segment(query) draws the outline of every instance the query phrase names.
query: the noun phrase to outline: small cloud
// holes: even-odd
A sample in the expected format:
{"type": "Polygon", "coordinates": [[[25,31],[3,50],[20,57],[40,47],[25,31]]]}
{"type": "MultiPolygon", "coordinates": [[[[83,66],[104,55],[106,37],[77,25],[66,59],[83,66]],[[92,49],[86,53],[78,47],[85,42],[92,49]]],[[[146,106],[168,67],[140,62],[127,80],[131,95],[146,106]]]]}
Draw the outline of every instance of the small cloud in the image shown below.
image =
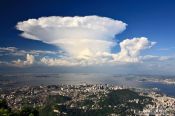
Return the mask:
{"type": "Polygon", "coordinates": [[[52,54],[53,55],[58,54],[62,54],[63,56],[64,52],[60,50],[56,51],[42,50],[24,50],[14,47],[0,47],[0,51],[1,55],[0,56],[10,55],[11,56],[26,56],[26,54],[37,55],[48,55],[52,54]]]}
{"type": "Polygon", "coordinates": [[[119,44],[120,46],[121,51],[118,53],[117,54],[113,54],[113,57],[115,61],[124,62],[138,62],[140,61],[139,57],[142,50],[151,48],[152,46],[156,44],[155,42],[151,42],[147,39],[149,38],[143,37],[140,38],[126,39],[119,43],[121,44],[119,44]]]}
{"type": "Polygon", "coordinates": [[[64,59],[52,58],[48,58],[44,57],[40,59],[40,62],[45,65],[52,66],[74,66],[79,65],[73,62],[71,62],[71,60],[64,59]]]}
{"type": "Polygon", "coordinates": [[[166,51],[170,49],[168,48],[161,48],[158,50],[162,51],[166,51]]]}
{"type": "Polygon", "coordinates": [[[173,57],[175,56],[160,56],[150,55],[146,55],[144,56],[140,56],[140,59],[143,61],[150,61],[148,62],[153,61],[167,61],[175,58],[173,57]]]}
{"type": "Polygon", "coordinates": [[[26,60],[23,61],[20,59],[13,61],[12,61],[15,66],[19,66],[19,67],[23,66],[27,66],[32,65],[35,61],[35,57],[33,55],[27,54],[26,56],[26,60]]]}
{"type": "Polygon", "coordinates": [[[0,53],[3,52],[13,52],[17,50],[17,48],[15,47],[0,47],[0,53]]]}
{"type": "Polygon", "coordinates": [[[163,51],[166,51],[174,49],[175,47],[169,47],[165,48],[161,48],[157,50],[163,51]]]}

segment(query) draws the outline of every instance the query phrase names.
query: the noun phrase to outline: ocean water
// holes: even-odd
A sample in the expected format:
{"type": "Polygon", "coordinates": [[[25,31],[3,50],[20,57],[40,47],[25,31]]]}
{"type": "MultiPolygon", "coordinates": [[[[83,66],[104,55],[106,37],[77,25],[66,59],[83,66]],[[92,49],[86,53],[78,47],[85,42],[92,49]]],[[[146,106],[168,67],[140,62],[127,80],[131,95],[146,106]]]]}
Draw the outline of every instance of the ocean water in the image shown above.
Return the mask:
{"type": "MultiPolygon", "coordinates": [[[[169,85],[160,83],[148,82],[141,82],[138,80],[145,78],[149,78],[152,76],[140,75],[120,75],[112,74],[92,73],[66,73],[54,74],[50,74],[46,73],[48,74],[1,74],[0,77],[0,88],[8,88],[21,87],[27,85],[31,86],[48,85],[70,84],[74,85],[86,83],[89,84],[108,84],[119,85],[127,87],[131,87],[148,88],[158,88],[161,92],[170,96],[175,96],[175,85],[169,85]]],[[[158,76],[157,76],[153,78],[163,78],[158,76]]]]}
{"type": "Polygon", "coordinates": [[[169,96],[175,97],[175,84],[173,85],[159,83],[151,82],[145,82],[141,84],[143,85],[141,86],[148,88],[158,88],[160,91],[161,92],[169,96]]]}

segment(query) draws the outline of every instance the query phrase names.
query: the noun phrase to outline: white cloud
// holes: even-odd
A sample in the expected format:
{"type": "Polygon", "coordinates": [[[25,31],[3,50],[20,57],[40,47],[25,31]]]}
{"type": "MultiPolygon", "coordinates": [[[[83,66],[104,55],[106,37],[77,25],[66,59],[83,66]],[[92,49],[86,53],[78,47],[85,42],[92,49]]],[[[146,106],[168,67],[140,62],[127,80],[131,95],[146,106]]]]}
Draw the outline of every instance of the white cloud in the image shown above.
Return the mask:
{"type": "Polygon", "coordinates": [[[35,60],[34,56],[29,54],[27,54],[26,59],[26,61],[24,61],[24,64],[33,64],[35,60]]]}
{"type": "Polygon", "coordinates": [[[173,60],[175,57],[173,56],[160,56],[150,55],[146,55],[144,56],[140,56],[140,60],[141,59],[144,61],[150,61],[148,62],[153,61],[164,61],[173,60]]]}
{"type": "Polygon", "coordinates": [[[154,42],[150,42],[146,37],[143,37],[139,38],[127,39],[123,40],[120,44],[120,47],[121,51],[117,54],[113,54],[113,58],[117,61],[130,62],[138,62],[140,60],[139,57],[142,50],[150,48],[156,43],[154,42]]]}
{"type": "Polygon", "coordinates": [[[21,67],[21,66],[25,66],[28,65],[26,66],[31,65],[35,62],[35,57],[33,55],[27,54],[26,56],[26,60],[23,61],[20,59],[13,61],[13,65],[21,67]]]}
{"type": "Polygon", "coordinates": [[[146,55],[145,57],[140,56],[140,54],[142,50],[151,48],[155,43],[156,42],[152,42],[148,41],[148,39],[144,37],[140,37],[142,38],[136,38],[123,40],[123,41],[119,43],[121,50],[119,53],[103,52],[98,52],[92,56],[90,57],[86,57],[79,59],[74,59],[70,57],[64,57],[64,59],[49,58],[45,58],[45,57],[41,59],[41,62],[50,66],[61,65],[69,66],[76,65],[86,65],[84,66],[90,65],[94,65],[109,64],[114,65],[112,64],[129,63],[134,63],[139,62],[146,59],[146,55]]]}
{"type": "Polygon", "coordinates": [[[121,32],[126,29],[126,24],[120,21],[109,18],[96,16],[91,16],[77,17],[79,16],[71,17],[65,17],[53,16],[51,17],[42,17],[38,19],[30,19],[26,21],[20,22],[17,25],[17,29],[23,31],[22,36],[29,39],[39,40],[43,42],[55,45],[59,47],[72,57],[78,59],[88,59],[92,57],[99,52],[110,52],[112,47],[117,43],[113,40],[115,36],[121,32]]]}
{"type": "Polygon", "coordinates": [[[47,55],[51,54],[55,55],[58,54],[56,55],[60,54],[64,55],[64,52],[60,50],[56,51],[42,50],[24,50],[14,47],[0,47],[0,54],[1,52],[0,56],[10,55],[11,56],[26,56],[26,54],[37,55],[47,55]]]}
{"type": "Polygon", "coordinates": [[[40,62],[43,64],[51,66],[75,66],[79,64],[76,62],[72,62],[72,60],[64,59],[50,58],[42,57],[44,58],[41,58],[40,62]]]}
{"type": "Polygon", "coordinates": [[[13,52],[17,50],[17,48],[15,47],[0,47],[0,53],[5,52],[13,52]]]}
{"type": "Polygon", "coordinates": [[[116,35],[120,33],[126,29],[126,25],[124,22],[105,17],[93,16],[87,16],[81,17],[77,16],[73,17],[65,17],[53,16],[51,17],[42,17],[38,19],[30,19],[26,21],[20,22],[16,25],[17,29],[23,32],[21,35],[26,38],[35,40],[39,40],[45,43],[52,44],[57,46],[63,50],[67,54],[62,58],[51,58],[45,57],[41,58],[40,63],[47,64],[51,66],[56,65],[64,65],[68,66],[77,65],[85,65],[108,64],[115,64],[121,62],[140,62],[140,54],[142,50],[150,48],[155,44],[155,42],[151,42],[145,37],[136,38],[123,40],[120,44],[121,51],[118,53],[112,53],[112,48],[118,44],[114,39],[116,35]]]}
{"type": "Polygon", "coordinates": [[[173,50],[175,47],[173,46],[171,47],[164,48],[160,48],[157,50],[164,51],[173,50]]]}

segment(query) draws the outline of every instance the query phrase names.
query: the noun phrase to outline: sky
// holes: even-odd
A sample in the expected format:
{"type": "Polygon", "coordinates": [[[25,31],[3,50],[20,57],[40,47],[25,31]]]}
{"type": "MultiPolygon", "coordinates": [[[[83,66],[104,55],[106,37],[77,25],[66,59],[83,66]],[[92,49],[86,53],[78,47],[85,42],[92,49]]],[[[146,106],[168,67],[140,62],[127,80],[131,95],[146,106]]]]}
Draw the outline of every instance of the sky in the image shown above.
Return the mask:
{"type": "Polygon", "coordinates": [[[112,0],[108,1],[104,0],[56,0],[49,1],[33,0],[0,0],[0,12],[1,16],[0,21],[0,73],[7,72],[103,72],[129,74],[159,74],[174,75],[175,59],[175,32],[174,28],[175,24],[175,6],[174,8],[175,1],[171,0],[112,0]]]}

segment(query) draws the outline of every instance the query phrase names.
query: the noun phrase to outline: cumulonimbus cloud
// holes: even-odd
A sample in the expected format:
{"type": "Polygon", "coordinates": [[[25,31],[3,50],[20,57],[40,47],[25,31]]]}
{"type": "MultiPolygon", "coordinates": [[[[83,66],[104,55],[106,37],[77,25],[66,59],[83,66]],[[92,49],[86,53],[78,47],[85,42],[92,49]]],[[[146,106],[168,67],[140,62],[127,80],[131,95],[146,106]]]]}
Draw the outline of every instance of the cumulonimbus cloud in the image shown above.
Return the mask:
{"type": "Polygon", "coordinates": [[[98,52],[110,52],[111,48],[112,47],[116,44],[113,39],[114,39],[115,35],[120,33],[121,32],[126,29],[126,24],[121,21],[115,20],[114,20],[110,18],[95,16],[91,16],[77,17],[79,16],[71,17],[65,17],[54,16],[50,17],[42,17],[38,19],[30,19],[26,21],[20,22],[16,26],[18,30],[23,31],[22,36],[26,38],[35,40],[39,40],[46,43],[52,44],[58,46],[66,52],[72,57],[80,58],[86,58],[90,57],[94,55],[98,52]]]}
{"type": "Polygon", "coordinates": [[[52,16],[50,17],[43,17],[36,19],[31,19],[22,22],[18,22],[16,26],[18,30],[22,31],[21,36],[28,39],[39,40],[45,43],[52,44],[60,48],[66,53],[69,58],[55,59],[51,58],[51,59],[43,57],[40,62],[47,64],[71,64],[96,64],[112,62],[118,61],[119,62],[138,62],[139,60],[140,51],[144,49],[150,48],[154,43],[149,41],[144,37],[139,38],[127,39],[123,41],[119,44],[122,50],[118,53],[112,53],[111,50],[117,43],[114,39],[116,35],[120,33],[126,29],[127,24],[121,21],[115,20],[110,18],[97,16],[87,16],[79,17],[81,16],[69,17],[52,16]]]}

